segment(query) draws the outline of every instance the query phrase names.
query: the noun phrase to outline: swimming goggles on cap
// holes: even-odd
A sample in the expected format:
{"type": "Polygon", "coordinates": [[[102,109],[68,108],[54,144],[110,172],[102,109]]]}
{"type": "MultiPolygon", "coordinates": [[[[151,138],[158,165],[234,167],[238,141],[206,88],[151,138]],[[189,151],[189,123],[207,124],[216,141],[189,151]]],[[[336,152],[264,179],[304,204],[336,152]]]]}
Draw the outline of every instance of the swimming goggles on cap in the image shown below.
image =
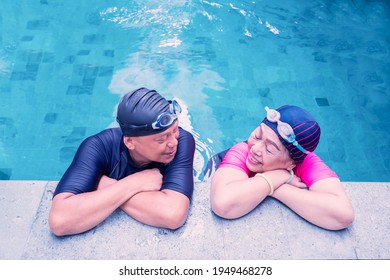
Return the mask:
{"type": "Polygon", "coordinates": [[[295,146],[302,152],[306,154],[310,153],[305,149],[297,142],[295,134],[292,127],[287,123],[280,121],[280,116],[281,118],[280,112],[274,109],[270,109],[266,105],[265,109],[267,112],[266,119],[271,122],[277,123],[277,130],[279,134],[283,139],[289,143],[291,143],[295,146]]]}
{"type": "Polygon", "coordinates": [[[182,110],[178,102],[174,100],[170,101],[168,101],[169,103],[169,111],[160,114],[152,124],[138,125],[133,125],[122,123],[121,124],[121,125],[131,129],[148,129],[153,128],[151,129],[157,130],[166,128],[170,126],[178,119],[178,115],[180,114],[182,110]]]}

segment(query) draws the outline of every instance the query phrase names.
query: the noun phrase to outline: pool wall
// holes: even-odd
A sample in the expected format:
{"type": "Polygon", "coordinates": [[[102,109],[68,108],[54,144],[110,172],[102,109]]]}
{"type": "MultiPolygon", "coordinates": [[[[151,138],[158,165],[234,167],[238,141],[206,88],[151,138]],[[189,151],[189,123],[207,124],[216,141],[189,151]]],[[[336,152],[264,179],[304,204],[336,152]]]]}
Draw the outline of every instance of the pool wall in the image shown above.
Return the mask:
{"type": "Polygon", "coordinates": [[[188,220],[180,229],[173,231],[144,225],[130,218],[120,210],[116,211],[102,223],[88,232],[78,235],[59,238],[51,234],[48,225],[48,215],[53,191],[57,181],[0,181],[0,208],[3,212],[0,216],[0,259],[56,260],[64,259],[77,260],[83,259],[102,260],[172,260],[259,260],[263,259],[278,260],[340,259],[355,260],[370,259],[381,260],[390,259],[390,182],[384,183],[344,182],[343,184],[355,210],[355,221],[348,229],[337,231],[330,231],[319,228],[305,221],[276,200],[268,199],[246,216],[236,220],[225,220],[215,216],[210,210],[208,182],[196,183],[193,199],[188,220]]]}

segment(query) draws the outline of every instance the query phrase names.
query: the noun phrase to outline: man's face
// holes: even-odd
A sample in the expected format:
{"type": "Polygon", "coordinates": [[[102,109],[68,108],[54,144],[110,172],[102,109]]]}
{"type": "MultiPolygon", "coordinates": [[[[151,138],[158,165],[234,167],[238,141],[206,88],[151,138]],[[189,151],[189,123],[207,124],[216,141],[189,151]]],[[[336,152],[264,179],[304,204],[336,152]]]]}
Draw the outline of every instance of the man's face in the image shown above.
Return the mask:
{"type": "Polygon", "coordinates": [[[132,148],[129,148],[130,154],[135,163],[140,166],[146,165],[152,161],[156,162],[160,162],[166,164],[170,163],[174,158],[177,151],[178,139],[179,135],[178,122],[177,120],[171,127],[164,131],[160,133],[152,135],[135,137],[127,137],[132,140],[124,140],[132,142],[132,148]]]}

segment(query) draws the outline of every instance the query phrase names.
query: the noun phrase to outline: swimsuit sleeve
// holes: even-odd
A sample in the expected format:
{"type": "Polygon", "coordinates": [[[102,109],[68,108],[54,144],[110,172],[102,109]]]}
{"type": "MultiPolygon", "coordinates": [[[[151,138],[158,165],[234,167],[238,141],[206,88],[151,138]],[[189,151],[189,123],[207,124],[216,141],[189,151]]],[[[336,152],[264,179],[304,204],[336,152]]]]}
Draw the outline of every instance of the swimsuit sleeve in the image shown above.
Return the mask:
{"type": "Polygon", "coordinates": [[[193,136],[188,132],[181,128],[179,128],[179,136],[178,143],[177,152],[173,161],[168,164],[164,170],[163,179],[163,184],[161,189],[167,189],[176,191],[186,195],[190,200],[193,193],[194,184],[193,173],[193,162],[195,150],[195,142],[193,136]]]}
{"type": "Polygon", "coordinates": [[[77,151],[71,164],[57,185],[54,196],[60,193],[67,192],[77,194],[94,191],[102,175],[107,170],[107,158],[105,146],[102,142],[100,138],[95,135],[88,138],[83,141],[77,151]]]}
{"type": "Polygon", "coordinates": [[[246,161],[248,154],[248,147],[247,143],[243,142],[238,144],[237,144],[230,148],[228,152],[227,152],[220,165],[219,168],[224,167],[230,167],[235,168],[241,170],[249,176],[250,176],[250,172],[246,165],[246,161]]]}
{"type": "Polygon", "coordinates": [[[331,169],[314,153],[309,153],[305,158],[303,162],[296,167],[294,171],[296,176],[297,176],[309,187],[319,180],[329,178],[338,178],[337,174],[331,169]]]}

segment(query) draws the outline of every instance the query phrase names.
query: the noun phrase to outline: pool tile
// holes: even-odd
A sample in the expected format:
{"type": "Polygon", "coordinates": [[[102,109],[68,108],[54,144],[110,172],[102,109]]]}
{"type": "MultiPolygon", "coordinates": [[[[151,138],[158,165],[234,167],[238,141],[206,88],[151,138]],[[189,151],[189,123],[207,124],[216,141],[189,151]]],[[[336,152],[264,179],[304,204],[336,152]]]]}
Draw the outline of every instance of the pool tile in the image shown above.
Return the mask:
{"type": "Polygon", "coordinates": [[[57,118],[58,114],[56,113],[48,113],[45,115],[44,122],[45,123],[53,124],[56,123],[57,118]]]}
{"type": "Polygon", "coordinates": [[[2,134],[0,136],[2,140],[6,140],[11,138],[15,138],[18,133],[17,127],[15,126],[15,122],[13,118],[5,117],[1,117],[0,115],[0,126],[2,134]]]}
{"type": "Polygon", "coordinates": [[[97,34],[94,34],[90,35],[85,35],[83,38],[83,43],[86,44],[103,44],[105,42],[106,36],[104,35],[97,34]]]}
{"type": "Polygon", "coordinates": [[[85,87],[91,87],[89,88],[93,89],[93,87],[95,84],[95,79],[91,78],[93,79],[89,79],[83,78],[82,82],[82,86],[85,87]]]}
{"type": "Polygon", "coordinates": [[[259,88],[258,90],[258,94],[262,97],[264,98],[269,96],[270,92],[270,88],[268,87],[264,88],[259,88]]]}
{"type": "Polygon", "coordinates": [[[333,50],[336,52],[350,52],[354,51],[354,47],[352,43],[351,43],[346,40],[342,39],[338,39],[337,41],[336,39],[335,45],[333,50]]]}
{"type": "Polygon", "coordinates": [[[27,63],[30,64],[38,64],[40,63],[42,59],[43,53],[39,51],[28,51],[30,52],[26,52],[27,58],[27,63]]]}
{"type": "Polygon", "coordinates": [[[99,71],[99,67],[93,66],[88,66],[88,65],[83,67],[84,71],[84,79],[95,79],[99,71]]]}
{"type": "Polygon", "coordinates": [[[53,63],[55,60],[55,53],[53,52],[43,52],[42,55],[43,53],[42,59],[42,63],[53,63]]]}
{"type": "Polygon", "coordinates": [[[6,95],[10,95],[11,93],[11,87],[5,86],[0,86],[0,93],[2,96],[6,95]]]}
{"type": "Polygon", "coordinates": [[[93,94],[93,87],[89,86],[80,86],[79,90],[79,94],[82,95],[89,95],[93,94]]]}
{"type": "Polygon", "coordinates": [[[380,84],[384,83],[384,79],[376,72],[372,71],[368,71],[364,73],[364,79],[367,83],[374,84],[380,84]]]}
{"type": "Polygon", "coordinates": [[[12,72],[10,79],[12,81],[17,81],[26,80],[25,73],[26,72],[12,72]]]}
{"type": "Polygon", "coordinates": [[[115,54],[114,50],[104,50],[103,55],[103,56],[110,57],[114,57],[115,55],[115,54]]]}
{"type": "Polygon", "coordinates": [[[69,85],[67,90],[66,93],[68,95],[78,95],[80,90],[80,86],[69,85]]]}
{"type": "Polygon", "coordinates": [[[330,141],[328,149],[329,155],[332,162],[342,163],[346,163],[346,154],[344,146],[344,141],[342,137],[333,137],[330,141]]]}
{"type": "Polygon", "coordinates": [[[59,158],[60,162],[66,162],[66,163],[70,162],[73,158],[75,153],[76,153],[77,149],[77,147],[64,147],[60,149],[59,154],[59,158]]]}
{"type": "Polygon", "coordinates": [[[12,173],[12,169],[8,168],[0,168],[0,180],[9,180],[11,177],[12,173]]]}
{"type": "Polygon", "coordinates": [[[11,75],[11,80],[16,81],[26,81],[28,80],[35,81],[38,72],[39,66],[38,64],[27,64],[25,67],[26,71],[20,72],[13,72],[11,75]]]}
{"type": "Polygon", "coordinates": [[[382,42],[376,41],[369,41],[366,48],[367,53],[372,54],[385,54],[387,53],[386,49],[387,48],[380,43],[382,42]]]}
{"type": "Polygon", "coordinates": [[[95,25],[95,26],[99,25],[102,20],[98,12],[92,12],[94,13],[89,13],[87,17],[87,20],[88,24],[95,25]]]}
{"type": "Polygon", "coordinates": [[[26,29],[31,30],[41,30],[48,29],[50,21],[46,20],[34,20],[32,21],[28,21],[27,24],[26,29]]]}
{"type": "Polygon", "coordinates": [[[390,179],[390,156],[384,155],[383,156],[384,158],[383,163],[385,167],[388,172],[385,174],[384,175],[383,181],[384,180],[389,181],[390,179]]]}
{"type": "Polygon", "coordinates": [[[26,67],[26,72],[30,73],[34,73],[36,74],[38,72],[39,68],[39,64],[27,64],[26,67]]]}
{"type": "Polygon", "coordinates": [[[76,142],[82,140],[85,136],[86,131],[86,127],[74,127],[70,135],[66,137],[66,143],[71,143],[76,142]]]}
{"type": "Polygon", "coordinates": [[[24,42],[28,42],[33,40],[34,38],[34,36],[22,36],[21,41],[24,42]]]}
{"type": "Polygon", "coordinates": [[[24,80],[25,80],[28,81],[26,80],[34,81],[36,80],[37,72],[30,72],[26,71],[24,74],[24,80]]]}
{"type": "Polygon", "coordinates": [[[315,98],[316,101],[318,106],[323,107],[328,107],[329,105],[328,99],[326,98],[315,98]]]}
{"type": "Polygon", "coordinates": [[[65,57],[63,62],[65,63],[72,64],[74,63],[76,59],[75,56],[71,55],[72,56],[67,56],[65,57]]]}
{"type": "Polygon", "coordinates": [[[77,54],[77,55],[82,56],[84,56],[89,55],[90,51],[91,50],[79,50],[77,54]]]}
{"type": "Polygon", "coordinates": [[[112,66],[102,66],[99,68],[99,72],[98,76],[101,77],[110,77],[112,76],[114,71],[114,67],[112,66]]]}

